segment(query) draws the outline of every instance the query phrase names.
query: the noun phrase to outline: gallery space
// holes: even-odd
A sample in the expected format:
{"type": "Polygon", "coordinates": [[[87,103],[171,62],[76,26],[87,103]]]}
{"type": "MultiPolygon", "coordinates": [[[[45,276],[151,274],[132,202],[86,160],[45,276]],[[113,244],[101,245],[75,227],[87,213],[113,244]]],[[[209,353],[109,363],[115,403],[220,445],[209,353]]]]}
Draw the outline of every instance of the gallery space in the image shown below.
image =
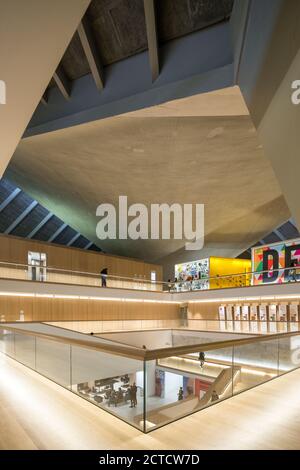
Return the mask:
{"type": "Polygon", "coordinates": [[[296,0],[29,0],[1,0],[0,83],[0,450],[111,449],[120,450],[199,449],[299,449],[300,424],[300,237],[299,175],[300,77],[300,2],[296,0]]]}

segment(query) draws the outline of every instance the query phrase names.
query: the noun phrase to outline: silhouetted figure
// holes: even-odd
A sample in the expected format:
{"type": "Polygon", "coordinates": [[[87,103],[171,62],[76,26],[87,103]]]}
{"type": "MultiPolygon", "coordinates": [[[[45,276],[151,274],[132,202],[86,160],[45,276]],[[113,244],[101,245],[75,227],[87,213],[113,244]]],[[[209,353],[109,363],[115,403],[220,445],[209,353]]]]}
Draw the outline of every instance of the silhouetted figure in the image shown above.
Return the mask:
{"type": "Polygon", "coordinates": [[[289,273],[289,281],[292,281],[297,282],[297,273],[296,269],[297,263],[294,259],[291,263],[289,273]]]}
{"type": "Polygon", "coordinates": [[[108,270],[107,268],[103,268],[100,273],[101,275],[101,285],[102,287],[106,287],[107,285],[107,278],[108,270]]]}
{"type": "Polygon", "coordinates": [[[200,367],[203,368],[205,361],[205,356],[204,352],[199,352],[199,358],[198,358],[200,363],[200,367]]]}
{"type": "Polygon", "coordinates": [[[131,403],[130,407],[136,407],[137,403],[137,387],[135,381],[132,386],[130,388],[130,399],[131,403]]]}
{"type": "Polygon", "coordinates": [[[177,396],[178,394],[178,401],[179,401],[183,400],[183,396],[184,394],[183,389],[184,388],[180,387],[177,396]]]}

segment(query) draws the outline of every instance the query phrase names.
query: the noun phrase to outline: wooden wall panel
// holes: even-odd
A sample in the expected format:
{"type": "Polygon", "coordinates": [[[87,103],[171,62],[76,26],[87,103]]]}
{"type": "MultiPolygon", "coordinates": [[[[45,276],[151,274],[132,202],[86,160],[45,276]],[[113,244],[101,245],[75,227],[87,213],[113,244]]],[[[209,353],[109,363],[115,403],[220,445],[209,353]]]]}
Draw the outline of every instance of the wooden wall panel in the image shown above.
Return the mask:
{"type": "Polygon", "coordinates": [[[67,299],[13,296],[4,296],[0,295],[0,315],[5,315],[5,321],[15,321],[19,319],[20,311],[24,311],[26,321],[52,321],[75,320],[138,320],[147,319],[151,320],[162,319],[179,319],[179,304],[163,304],[142,302],[110,301],[67,299]]]}
{"type": "Polygon", "coordinates": [[[219,311],[219,304],[216,302],[214,302],[209,303],[189,303],[188,306],[188,318],[193,320],[200,319],[207,320],[205,319],[213,320],[217,320],[218,319],[219,311]]]}
{"type": "Polygon", "coordinates": [[[133,277],[134,275],[143,276],[150,280],[151,269],[157,271],[157,281],[162,280],[162,267],[157,265],[138,260],[95,252],[81,250],[79,249],[24,239],[12,236],[0,235],[0,261],[24,264],[28,263],[28,251],[32,251],[43,252],[47,254],[47,261],[48,267],[60,268],[62,269],[95,273],[99,274],[100,270],[107,266],[109,274],[114,275],[133,277]]]}

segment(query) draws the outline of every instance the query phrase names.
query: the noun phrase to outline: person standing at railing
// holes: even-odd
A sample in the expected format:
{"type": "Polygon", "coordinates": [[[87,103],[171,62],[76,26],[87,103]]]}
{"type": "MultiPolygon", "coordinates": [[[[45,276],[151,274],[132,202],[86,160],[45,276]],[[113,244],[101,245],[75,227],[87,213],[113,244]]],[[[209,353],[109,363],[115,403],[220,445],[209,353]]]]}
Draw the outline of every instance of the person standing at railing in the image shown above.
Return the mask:
{"type": "Polygon", "coordinates": [[[103,268],[100,273],[101,277],[101,287],[107,287],[107,278],[108,270],[107,268],[103,268]]]}
{"type": "Polygon", "coordinates": [[[290,266],[291,269],[289,271],[289,281],[292,281],[297,282],[297,272],[296,267],[299,267],[297,262],[294,260],[292,260],[290,266]]]}

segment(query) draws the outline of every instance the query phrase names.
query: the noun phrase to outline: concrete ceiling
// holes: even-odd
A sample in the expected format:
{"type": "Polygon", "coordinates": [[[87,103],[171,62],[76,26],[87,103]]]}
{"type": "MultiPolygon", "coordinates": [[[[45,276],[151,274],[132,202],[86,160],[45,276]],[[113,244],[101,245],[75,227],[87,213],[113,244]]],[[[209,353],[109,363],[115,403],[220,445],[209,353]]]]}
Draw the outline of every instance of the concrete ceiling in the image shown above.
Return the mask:
{"type": "MultiPolygon", "coordinates": [[[[148,50],[148,45],[144,6],[144,0],[92,0],[85,14],[85,19],[91,32],[99,60],[103,67],[148,50]]],[[[162,44],[229,19],[233,5],[233,0],[184,0],[154,1],[157,21],[157,33],[158,43],[162,44]]],[[[67,78],[72,81],[90,73],[90,67],[84,51],[77,31],[72,38],[61,61],[61,66],[67,78]]],[[[50,83],[50,87],[55,86],[53,78],[50,83]]]]}
{"type": "Polygon", "coordinates": [[[89,4],[90,0],[72,0],[72,9],[68,0],[46,0],[42,2],[38,0],[28,0],[21,2],[17,0],[1,1],[0,26],[0,79],[6,83],[6,104],[0,104],[0,126],[1,130],[0,151],[0,175],[1,177],[37,106],[44,91],[77,27],[80,20],[89,4]]]}
{"type": "MultiPolygon", "coordinates": [[[[99,204],[105,202],[117,204],[119,195],[127,195],[129,203],[205,203],[205,232],[206,238],[205,253],[210,246],[215,254],[220,250],[239,253],[289,218],[290,214],[269,162],[264,156],[262,148],[238,87],[234,87],[174,101],[142,110],[23,139],[20,143],[10,164],[7,175],[38,201],[89,239],[95,241],[104,251],[153,261],[171,259],[174,255],[185,259],[184,240],[131,241],[127,240],[97,240],[95,231],[97,222],[96,209],[99,204]]],[[[189,252],[189,256],[198,257],[201,253],[189,252]]]]}

